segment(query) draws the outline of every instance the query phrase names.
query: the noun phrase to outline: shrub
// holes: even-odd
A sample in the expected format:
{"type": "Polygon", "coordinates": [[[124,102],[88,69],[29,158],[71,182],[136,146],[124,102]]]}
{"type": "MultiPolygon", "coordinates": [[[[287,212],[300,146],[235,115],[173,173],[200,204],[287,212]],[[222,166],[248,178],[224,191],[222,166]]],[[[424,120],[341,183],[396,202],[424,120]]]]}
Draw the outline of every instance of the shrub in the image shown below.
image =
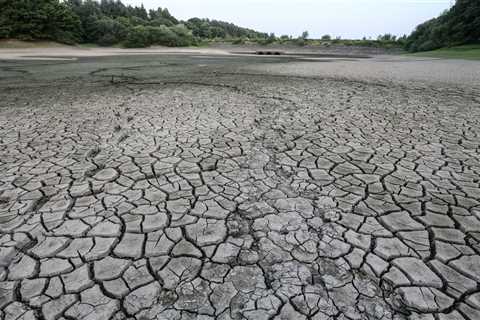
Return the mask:
{"type": "Polygon", "coordinates": [[[120,22],[108,17],[105,17],[96,21],[94,26],[95,34],[95,42],[103,46],[107,46],[115,44],[125,40],[128,33],[128,29],[125,25],[120,22]]]}
{"type": "Polygon", "coordinates": [[[124,45],[131,48],[138,47],[146,47],[155,44],[173,47],[180,46],[188,46],[194,44],[195,40],[190,30],[189,30],[183,25],[178,25],[170,27],[162,25],[157,27],[153,26],[137,26],[130,29],[124,45]]]}
{"type": "Polygon", "coordinates": [[[171,21],[165,18],[161,17],[159,17],[149,22],[149,25],[152,26],[157,27],[161,26],[165,26],[170,27],[174,25],[171,21]]]}
{"type": "Polygon", "coordinates": [[[292,41],[294,45],[301,46],[305,46],[307,44],[307,40],[302,38],[296,38],[298,39],[293,39],[292,41]]]}
{"type": "Polygon", "coordinates": [[[138,26],[131,28],[129,31],[125,42],[124,45],[129,48],[142,48],[147,47],[151,44],[149,38],[149,33],[147,29],[143,26],[138,26]]]}
{"type": "Polygon", "coordinates": [[[146,29],[148,33],[148,38],[150,43],[152,44],[168,46],[175,46],[177,42],[177,36],[169,27],[165,26],[159,26],[157,27],[146,27],[146,29]]]}
{"type": "Polygon", "coordinates": [[[245,39],[241,38],[237,38],[233,40],[232,43],[233,44],[237,45],[244,44],[245,44],[245,39]]]}
{"type": "Polygon", "coordinates": [[[173,31],[176,36],[175,38],[175,42],[174,46],[188,46],[193,44],[194,42],[194,38],[191,30],[189,30],[186,26],[182,24],[178,24],[178,25],[171,27],[170,30],[173,31]]]}

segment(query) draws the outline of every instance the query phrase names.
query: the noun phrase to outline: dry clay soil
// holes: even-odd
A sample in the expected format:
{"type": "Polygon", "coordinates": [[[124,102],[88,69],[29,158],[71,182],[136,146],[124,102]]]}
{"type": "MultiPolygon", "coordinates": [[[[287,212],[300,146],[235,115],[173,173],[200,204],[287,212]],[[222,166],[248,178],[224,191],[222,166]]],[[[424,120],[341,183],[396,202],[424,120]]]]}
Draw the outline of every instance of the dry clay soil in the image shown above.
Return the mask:
{"type": "Polygon", "coordinates": [[[23,319],[206,319],[417,320],[479,320],[480,312],[480,62],[417,59],[382,55],[367,59],[352,58],[258,57],[200,52],[134,54],[126,55],[67,57],[62,60],[11,60],[11,52],[0,58],[0,319],[23,319]]]}

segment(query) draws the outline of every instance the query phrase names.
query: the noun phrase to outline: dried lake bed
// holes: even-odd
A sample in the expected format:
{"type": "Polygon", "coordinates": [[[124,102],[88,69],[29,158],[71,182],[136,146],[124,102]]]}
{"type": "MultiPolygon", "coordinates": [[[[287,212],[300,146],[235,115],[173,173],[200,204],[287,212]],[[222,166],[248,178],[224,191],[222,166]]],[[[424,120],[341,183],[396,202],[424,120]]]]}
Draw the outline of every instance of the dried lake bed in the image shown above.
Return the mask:
{"type": "Polygon", "coordinates": [[[368,57],[287,55],[273,56],[239,55],[220,50],[128,50],[14,49],[0,52],[0,319],[326,319],[445,320],[480,319],[480,62],[385,55],[368,57]]]}

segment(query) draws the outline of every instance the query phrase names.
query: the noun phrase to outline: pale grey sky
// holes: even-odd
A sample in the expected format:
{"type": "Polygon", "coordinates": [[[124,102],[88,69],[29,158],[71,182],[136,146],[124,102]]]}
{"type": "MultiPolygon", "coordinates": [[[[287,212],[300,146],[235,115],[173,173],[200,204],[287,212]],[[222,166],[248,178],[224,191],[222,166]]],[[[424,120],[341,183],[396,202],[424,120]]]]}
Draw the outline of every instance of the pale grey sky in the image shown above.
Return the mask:
{"type": "Polygon", "coordinates": [[[377,34],[390,33],[398,35],[408,34],[420,23],[438,15],[453,4],[454,0],[122,0],[123,3],[134,5],[144,4],[147,9],[159,7],[166,8],[177,18],[185,20],[193,17],[208,18],[226,21],[265,32],[273,32],[277,35],[287,34],[296,36],[307,29],[313,39],[325,34],[347,38],[360,38],[364,36],[376,38],[377,34]]]}

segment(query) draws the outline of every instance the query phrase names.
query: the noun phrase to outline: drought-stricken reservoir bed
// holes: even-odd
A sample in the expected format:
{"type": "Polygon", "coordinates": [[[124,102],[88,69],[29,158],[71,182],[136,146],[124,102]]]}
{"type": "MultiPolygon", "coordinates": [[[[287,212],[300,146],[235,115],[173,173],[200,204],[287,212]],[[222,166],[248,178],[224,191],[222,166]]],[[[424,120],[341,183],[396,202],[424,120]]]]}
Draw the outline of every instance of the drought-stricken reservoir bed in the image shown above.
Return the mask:
{"type": "Polygon", "coordinates": [[[427,320],[480,319],[480,64],[472,62],[414,59],[399,57],[345,58],[310,61],[293,57],[258,57],[186,53],[180,54],[83,57],[73,60],[0,60],[0,319],[26,319],[418,319],[427,320]]]}

